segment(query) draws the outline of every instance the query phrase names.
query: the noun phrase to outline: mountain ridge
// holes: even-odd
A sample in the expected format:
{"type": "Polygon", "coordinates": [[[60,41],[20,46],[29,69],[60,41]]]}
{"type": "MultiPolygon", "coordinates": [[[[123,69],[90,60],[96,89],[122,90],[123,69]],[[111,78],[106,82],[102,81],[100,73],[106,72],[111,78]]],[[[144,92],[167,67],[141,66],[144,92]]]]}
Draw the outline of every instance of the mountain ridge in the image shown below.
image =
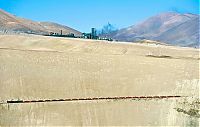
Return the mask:
{"type": "Polygon", "coordinates": [[[50,33],[51,32],[58,33],[62,30],[64,35],[65,34],[73,33],[76,35],[81,35],[81,32],[78,31],[74,29],[67,26],[62,25],[57,23],[49,22],[40,22],[34,21],[27,19],[18,17],[11,14],[1,9],[0,10],[0,32],[5,33],[17,33],[15,34],[23,33],[32,34],[45,35],[50,33]]]}
{"type": "Polygon", "coordinates": [[[165,13],[161,13],[155,16],[153,16],[147,19],[142,22],[135,25],[130,26],[108,34],[106,35],[101,35],[104,36],[110,37],[116,40],[132,42],[141,40],[145,39],[159,41],[165,42],[165,43],[174,45],[183,46],[187,46],[191,45],[195,47],[199,45],[199,35],[194,35],[188,34],[193,32],[194,31],[198,32],[199,30],[199,15],[187,13],[183,14],[172,12],[169,12],[165,13]],[[178,32],[176,33],[172,36],[172,34],[168,33],[166,33],[170,31],[174,31],[178,32]],[[180,25],[184,26],[184,28],[177,27],[180,25]],[[192,27],[194,29],[186,29],[188,26],[188,28],[192,27]],[[180,38],[185,38],[185,40],[184,40],[180,38]],[[176,37],[174,36],[177,35],[176,37]]]}

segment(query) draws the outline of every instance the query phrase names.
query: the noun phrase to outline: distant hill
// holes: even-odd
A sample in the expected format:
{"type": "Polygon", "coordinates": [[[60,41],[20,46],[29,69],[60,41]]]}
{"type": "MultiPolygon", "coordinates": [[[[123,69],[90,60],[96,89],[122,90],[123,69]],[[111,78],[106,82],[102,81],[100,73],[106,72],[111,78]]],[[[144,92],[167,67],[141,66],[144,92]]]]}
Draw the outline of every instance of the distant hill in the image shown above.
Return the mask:
{"type": "Polygon", "coordinates": [[[121,41],[131,41],[129,42],[137,41],[145,39],[160,41],[164,42],[168,44],[183,46],[195,47],[199,45],[199,15],[189,14],[190,13],[184,14],[182,14],[171,12],[167,13],[164,13],[151,17],[143,22],[139,24],[135,25],[104,35],[103,36],[111,37],[114,39],[121,41]]]}
{"type": "Polygon", "coordinates": [[[60,33],[61,29],[63,32],[63,34],[75,33],[73,34],[77,35],[81,35],[81,32],[78,31],[69,27],[55,23],[47,22],[37,22],[30,20],[22,18],[17,17],[11,14],[0,9],[0,32],[3,33],[17,33],[40,34],[38,35],[49,34],[51,32],[60,33]]]}

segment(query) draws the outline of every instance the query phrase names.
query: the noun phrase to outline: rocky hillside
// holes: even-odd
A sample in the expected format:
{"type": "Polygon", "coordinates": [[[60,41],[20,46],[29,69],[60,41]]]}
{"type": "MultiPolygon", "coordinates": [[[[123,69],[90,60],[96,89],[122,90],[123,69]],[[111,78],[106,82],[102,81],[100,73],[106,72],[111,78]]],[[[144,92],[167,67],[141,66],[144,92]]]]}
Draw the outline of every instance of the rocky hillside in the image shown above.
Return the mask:
{"type": "Polygon", "coordinates": [[[82,33],[78,31],[66,26],[54,23],[48,22],[37,22],[30,20],[22,18],[17,17],[2,10],[0,10],[0,33],[20,33],[37,34],[41,35],[45,34],[49,34],[51,32],[61,33],[60,32],[62,29],[64,35],[65,34],[74,33],[75,35],[79,35],[82,33]]]}
{"type": "Polygon", "coordinates": [[[162,41],[168,44],[183,46],[189,46],[194,47],[198,46],[199,40],[199,16],[197,15],[186,13],[188,14],[182,14],[170,12],[171,13],[164,13],[151,17],[143,22],[136,25],[131,26],[106,35],[107,36],[111,37],[117,40],[124,41],[129,41],[131,42],[146,39],[162,41]]]}

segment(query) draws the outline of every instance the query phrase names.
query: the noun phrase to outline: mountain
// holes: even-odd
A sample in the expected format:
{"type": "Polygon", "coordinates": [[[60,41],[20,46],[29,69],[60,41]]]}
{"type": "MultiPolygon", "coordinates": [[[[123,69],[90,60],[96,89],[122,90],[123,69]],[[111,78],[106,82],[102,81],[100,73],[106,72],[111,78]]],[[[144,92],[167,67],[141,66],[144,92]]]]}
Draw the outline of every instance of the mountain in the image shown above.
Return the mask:
{"type": "Polygon", "coordinates": [[[188,46],[193,47],[198,46],[199,42],[199,15],[189,14],[190,13],[185,14],[181,14],[172,12],[167,12],[169,13],[164,13],[151,17],[143,22],[117,31],[104,35],[103,36],[111,37],[112,38],[121,41],[129,41],[131,42],[145,39],[161,41],[166,43],[169,44],[183,46],[188,46]]]}
{"type": "Polygon", "coordinates": [[[74,29],[70,28],[70,27],[55,23],[51,22],[39,22],[40,24],[41,25],[47,29],[48,31],[49,32],[54,31],[52,32],[60,33],[61,29],[62,31],[63,34],[67,34],[72,33],[76,35],[81,35],[82,33],[74,29]]]}
{"type": "Polygon", "coordinates": [[[181,46],[196,47],[200,46],[199,45],[199,18],[195,18],[191,20],[190,20],[175,27],[174,28],[167,31],[166,31],[159,36],[154,38],[156,39],[154,40],[161,40],[165,42],[168,42],[169,44],[173,44],[181,46]]]}
{"type": "Polygon", "coordinates": [[[17,17],[11,14],[0,9],[0,33],[20,33],[37,34],[41,35],[48,34],[51,32],[58,33],[62,30],[63,34],[75,33],[73,34],[77,35],[81,35],[81,32],[78,31],[66,26],[54,23],[48,22],[37,22],[30,20],[22,18],[17,17]]]}

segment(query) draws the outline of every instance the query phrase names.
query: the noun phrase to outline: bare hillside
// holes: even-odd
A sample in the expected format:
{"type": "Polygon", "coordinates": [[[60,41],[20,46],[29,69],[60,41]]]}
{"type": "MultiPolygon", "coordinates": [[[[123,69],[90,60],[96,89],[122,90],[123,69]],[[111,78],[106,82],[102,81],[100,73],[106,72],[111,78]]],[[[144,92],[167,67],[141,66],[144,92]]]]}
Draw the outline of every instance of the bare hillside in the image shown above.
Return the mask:
{"type": "Polygon", "coordinates": [[[0,116],[0,125],[5,126],[23,126],[28,125],[37,126],[41,125],[56,126],[64,126],[68,125],[73,126],[143,126],[198,126],[199,124],[199,71],[199,50],[191,48],[183,48],[145,43],[141,44],[118,43],[80,39],[55,38],[39,36],[0,35],[0,116]],[[177,98],[161,99],[163,98],[151,99],[103,100],[99,100],[64,102],[53,102],[9,104],[5,103],[9,100],[27,100],[60,99],[111,97],[119,97],[122,96],[137,96],[141,97],[152,96],[181,96],[181,98],[177,98]]]}
{"type": "Polygon", "coordinates": [[[60,33],[61,29],[63,32],[63,34],[75,33],[73,34],[77,35],[81,35],[81,32],[78,31],[66,26],[54,23],[46,22],[37,22],[30,20],[22,18],[17,17],[9,13],[2,10],[0,10],[0,32],[5,33],[20,33],[37,34],[41,35],[45,34],[49,34],[49,32],[53,32],[60,33]]]}
{"type": "Polygon", "coordinates": [[[141,40],[146,39],[161,41],[167,44],[170,44],[178,46],[195,47],[199,47],[199,15],[187,13],[183,14],[173,12],[169,12],[167,13],[162,13],[151,17],[147,19],[140,23],[131,26],[111,33],[105,36],[114,38],[115,39],[121,41],[127,41],[132,42],[141,40]]]}

